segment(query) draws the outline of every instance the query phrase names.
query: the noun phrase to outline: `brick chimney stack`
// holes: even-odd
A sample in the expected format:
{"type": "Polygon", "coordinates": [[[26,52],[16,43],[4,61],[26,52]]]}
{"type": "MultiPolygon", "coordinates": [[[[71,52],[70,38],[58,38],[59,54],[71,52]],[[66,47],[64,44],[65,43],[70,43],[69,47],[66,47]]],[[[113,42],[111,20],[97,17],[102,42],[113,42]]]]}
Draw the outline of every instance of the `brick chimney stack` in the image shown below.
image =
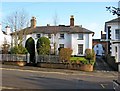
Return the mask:
{"type": "Polygon", "coordinates": [[[74,26],[74,17],[75,16],[71,15],[70,20],[70,26],[74,26]]]}
{"type": "Polygon", "coordinates": [[[36,27],[36,18],[34,17],[32,17],[31,22],[31,27],[34,28],[36,27]]]}

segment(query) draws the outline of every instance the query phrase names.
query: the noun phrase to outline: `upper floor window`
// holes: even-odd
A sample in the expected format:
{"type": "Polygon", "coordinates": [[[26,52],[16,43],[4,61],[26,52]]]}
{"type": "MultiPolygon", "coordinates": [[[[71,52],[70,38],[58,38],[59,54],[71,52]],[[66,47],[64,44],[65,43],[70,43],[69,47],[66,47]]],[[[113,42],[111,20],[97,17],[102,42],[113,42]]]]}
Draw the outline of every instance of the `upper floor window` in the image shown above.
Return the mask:
{"type": "Polygon", "coordinates": [[[36,34],[36,37],[39,38],[41,37],[41,34],[36,34]]]}
{"type": "Polygon", "coordinates": [[[120,39],[120,29],[116,29],[115,31],[115,35],[116,39],[120,39]]]}
{"type": "Polygon", "coordinates": [[[51,39],[51,34],[48,34],[48,38],[51,39]]]}
{"type": "Polygon", "coordinates": [[[64,39],[64,34],[60,34],[60,39],[64,39]]]}
{"type": "Polygon", "coordinates": [[[83,40],[83,34],[78,34],[78,38],[79,40],[83,40]]]}

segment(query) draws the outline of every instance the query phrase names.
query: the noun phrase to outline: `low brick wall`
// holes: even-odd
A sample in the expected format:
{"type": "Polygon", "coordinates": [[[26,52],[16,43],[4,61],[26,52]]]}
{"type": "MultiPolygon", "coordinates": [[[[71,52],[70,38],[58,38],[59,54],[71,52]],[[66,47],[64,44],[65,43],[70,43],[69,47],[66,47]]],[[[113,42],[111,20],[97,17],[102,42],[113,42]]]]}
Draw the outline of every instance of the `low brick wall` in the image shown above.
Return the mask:
{"type": "Polygon", "coordinates": [[[17,66],[17,61],[5,61],[3,62],[2,63],[2,64],[9,65],[13,65],[17,66]]]}
{"type": "Polygon", "coordinates": [[[65,69],[65,65],[61,63],[38,63],[37,65],[38,67],[49,68],[56,68],[61,69],[65,69]]]}
{"type": "Polygon", "coordinates": [[[106,57],[106,61],[110,67],[111,66],[115,71],[118,71],[118,63],[115,62],[115,57],[108,55],[106,57]]]}
{"type": "Polygon", "coordinates": [[[39,67],[46,68],[50,68],[63,69],[68,69],[75,70],[88,71],[93,71],[93,65],[85,65],[71,64],[71,65],[67,63],[38,63],[37,66],[39,67]]]}
{"type": "MultiPolygon", "coordinates": [[[[18,66],[18,63],[19,61],[5,61],[1,63],[6,65],[15,65],[15,66],[18,66]]],[[[24,62],[28,63],[25,61],[24,62]]],[[[20,62],[21,62],[21,61],[20,62]]]]}

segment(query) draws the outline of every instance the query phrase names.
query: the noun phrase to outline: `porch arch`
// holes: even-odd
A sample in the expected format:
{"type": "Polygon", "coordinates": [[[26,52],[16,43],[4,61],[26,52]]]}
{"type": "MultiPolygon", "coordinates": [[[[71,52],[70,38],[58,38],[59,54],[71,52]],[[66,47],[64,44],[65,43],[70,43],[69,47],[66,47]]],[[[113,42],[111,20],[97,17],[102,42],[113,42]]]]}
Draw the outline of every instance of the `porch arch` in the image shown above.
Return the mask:
{"type": "Polygon", "coordinates": [[[35,42],[33,38],[31,37],[30,37],[26,40],[25,45],[25,46],[28,51],[30,55],[30,62],[35,63],[35,42]]]}

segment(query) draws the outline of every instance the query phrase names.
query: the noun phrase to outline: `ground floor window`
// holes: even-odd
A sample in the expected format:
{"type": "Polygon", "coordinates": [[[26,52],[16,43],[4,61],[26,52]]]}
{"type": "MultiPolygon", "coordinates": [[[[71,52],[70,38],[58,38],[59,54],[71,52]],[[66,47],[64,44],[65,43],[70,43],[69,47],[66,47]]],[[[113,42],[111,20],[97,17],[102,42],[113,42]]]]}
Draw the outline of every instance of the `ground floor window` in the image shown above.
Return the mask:
{"type": "Polygon", "coordinates": [[[83,44],[78,44],[78,54],[83,54],[83,44]]]}
{"type": "Polygon", "coordinates": [[[64,48],[64,44],[59,44],[59,48],[64,48]]]}

